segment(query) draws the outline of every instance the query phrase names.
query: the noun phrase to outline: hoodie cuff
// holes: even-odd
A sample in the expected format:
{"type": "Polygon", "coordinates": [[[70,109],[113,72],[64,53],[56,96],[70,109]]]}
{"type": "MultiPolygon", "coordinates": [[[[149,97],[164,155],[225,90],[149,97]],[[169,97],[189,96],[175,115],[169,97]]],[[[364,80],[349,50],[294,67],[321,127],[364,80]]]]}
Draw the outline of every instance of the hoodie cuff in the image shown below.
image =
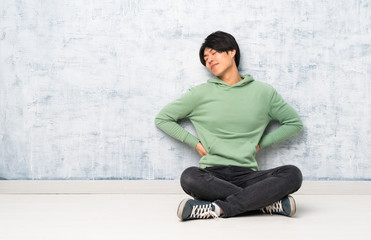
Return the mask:
{"type": "Polygon", "coordinates": [[[265,135],[267,136],[264,136],[261,140],[259,144],[260,148],[261,149],[262,149],[274,143],[274,141],[271,136],[265,135]]]}
{"type": "Polygon", "coordinates": [[[199,141],[199,139],[194,136],[193,135],[188,133],[188,134],[184,140],[185,143],[194,148],[196,148],[197,145],[199,141]]]}

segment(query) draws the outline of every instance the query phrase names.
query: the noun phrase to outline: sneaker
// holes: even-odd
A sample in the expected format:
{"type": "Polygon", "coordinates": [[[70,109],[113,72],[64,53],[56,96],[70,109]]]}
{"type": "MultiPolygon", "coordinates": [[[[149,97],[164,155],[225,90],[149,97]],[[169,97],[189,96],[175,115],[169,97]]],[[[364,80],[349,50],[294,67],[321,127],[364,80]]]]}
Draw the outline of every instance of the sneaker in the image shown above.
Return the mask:
{"type": "Polygon", "coordinates": [[[215,211],[215,207],[212,203],[212,202],[197,200],[189,199],[184,199],[179,205],[177,213],[178,217],[182,220],[203,219],[214,217],[212,218],[218,218],[217,214],[213,211],[215,211]]]}
{"type": "Polygon", "coordinates": [[[296,206],[295,201],[293,197],[289,195],[289,196],[286,197],[272,204],[260,209],[263,213],[278,214],[287,216],[291,216],[290,217],[294,215],[296,211],[296,206]]]}

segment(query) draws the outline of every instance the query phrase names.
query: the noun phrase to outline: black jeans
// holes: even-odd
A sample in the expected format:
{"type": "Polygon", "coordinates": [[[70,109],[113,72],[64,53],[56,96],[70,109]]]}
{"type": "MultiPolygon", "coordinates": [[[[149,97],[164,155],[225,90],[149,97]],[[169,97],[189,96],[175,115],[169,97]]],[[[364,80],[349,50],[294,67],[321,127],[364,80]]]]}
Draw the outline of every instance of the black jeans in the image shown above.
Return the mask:
{"type": "Polygon", "coordinates": [[[291,165],[287,165],[272,169],[259,171],[254,171],[249,168],[234,166],[223,166],[209,167],[204,169],[196,167],[187,168],[181,175],[181,185],[184,191],[196,199],[214,202],[223,210],[223,217],[232,217],[250,211],[257,210],[273,203],[298,190],[302,183],[302,176],[301,171],[295,166],[291,165]]]}

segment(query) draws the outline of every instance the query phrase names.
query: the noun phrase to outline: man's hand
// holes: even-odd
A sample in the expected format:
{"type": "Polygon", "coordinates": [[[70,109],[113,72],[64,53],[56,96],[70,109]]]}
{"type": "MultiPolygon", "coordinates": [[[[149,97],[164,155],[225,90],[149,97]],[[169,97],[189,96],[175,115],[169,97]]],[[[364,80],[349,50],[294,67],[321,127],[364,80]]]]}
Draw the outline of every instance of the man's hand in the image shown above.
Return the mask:
{"type": "Polygon", "coordinates": [[[208,153],[200,141],[196,146],[196,149],[200,156],[202,157],[208,154],[208,153]]]}
{"type": "Polygon", "coordinates": [[[258,144],[256,147],[256,151],[257,153],[260,149],[260,146],[258,144]]]}

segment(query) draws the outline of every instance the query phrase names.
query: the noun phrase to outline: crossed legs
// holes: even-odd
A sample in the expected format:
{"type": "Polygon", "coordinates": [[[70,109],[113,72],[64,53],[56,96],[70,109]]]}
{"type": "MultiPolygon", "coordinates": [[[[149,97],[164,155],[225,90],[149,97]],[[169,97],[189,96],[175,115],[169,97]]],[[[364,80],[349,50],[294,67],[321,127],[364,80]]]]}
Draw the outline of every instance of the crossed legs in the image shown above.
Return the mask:
{"type": "Polygon", "coordinates": [[[257,210],[275,202],[283,198],[289,194],[295,192],[300,188],[302,181],[302,175],[300,170],[296,167],[292,165],[287,165],[267,170],[255,171],[248,168],[233,166],[223,166],[211,167],[203,169],[196,167],[187,168],[182,174],[181,179],[181,185],[184,191],[196,199],[213,202],[219,206],[223,212],[223,217],[231,217],[249,211],[257,210]]]}

